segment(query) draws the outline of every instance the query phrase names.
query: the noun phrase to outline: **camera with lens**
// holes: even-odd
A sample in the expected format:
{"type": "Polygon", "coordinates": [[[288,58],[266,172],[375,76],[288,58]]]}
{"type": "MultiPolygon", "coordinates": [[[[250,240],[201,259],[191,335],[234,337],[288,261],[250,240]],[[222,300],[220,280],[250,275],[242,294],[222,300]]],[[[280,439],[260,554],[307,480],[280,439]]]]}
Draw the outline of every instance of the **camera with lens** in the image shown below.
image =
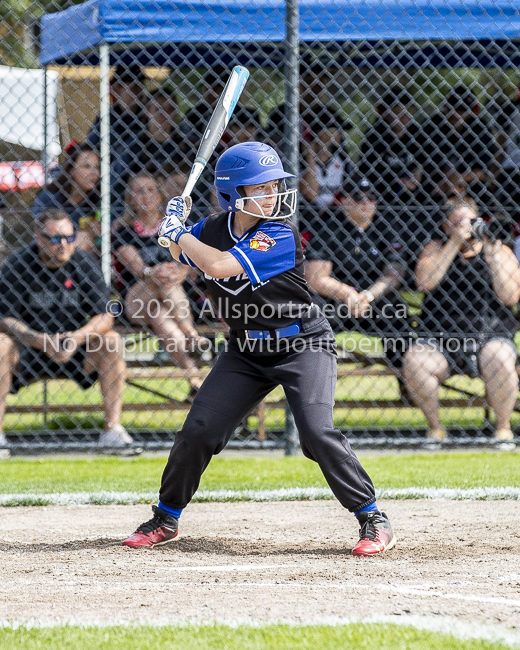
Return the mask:
{"type": "Polygon", "coordinates": [[[493,243],[496,239],[496,237],[489,227],[488,223],[487,223],[480,217],[478,217],[473,220],[472,225],[472,238],[478,241],[483,241],[484,238],[493,243]]]}

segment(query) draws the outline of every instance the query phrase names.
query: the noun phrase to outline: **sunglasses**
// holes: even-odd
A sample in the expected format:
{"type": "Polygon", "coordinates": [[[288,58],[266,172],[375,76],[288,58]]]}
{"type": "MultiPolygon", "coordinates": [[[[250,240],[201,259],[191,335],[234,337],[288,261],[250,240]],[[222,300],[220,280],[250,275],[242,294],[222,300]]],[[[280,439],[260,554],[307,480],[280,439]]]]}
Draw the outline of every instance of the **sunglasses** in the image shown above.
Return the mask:
{"type": "Polygon", "coordinates": [[[62,240],[65,239],[67,244],[75,243],[76,237],[76,232],[71,235],[59,235],[51,236],[46,233],[42,232],[41,235],[43,237],[48,241],[50,245],[57,245],[61,244],[62,240]]]}

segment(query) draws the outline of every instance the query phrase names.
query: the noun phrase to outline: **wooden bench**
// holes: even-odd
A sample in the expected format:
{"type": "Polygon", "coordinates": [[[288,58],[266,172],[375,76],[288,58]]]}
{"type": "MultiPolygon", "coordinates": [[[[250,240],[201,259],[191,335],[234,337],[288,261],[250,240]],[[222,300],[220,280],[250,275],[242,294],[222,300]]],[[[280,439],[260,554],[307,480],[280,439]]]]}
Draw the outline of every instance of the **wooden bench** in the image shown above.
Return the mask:
{"type": "MultiPolygon", "coordinates": [[[[159,366],[153,357],[149,358],[130,358],[127,362],[127,383],[141,390],[162,398],[161,403],[140,402],[124,403],[124,410],[136,412],[145,411],[169,411],[188,410],[193,402],[187,398],[180,401],[138,382],[153,379],[186,379],[186,372],[169,361],[162,362],[159,366]]],[[[353,352],[347,352],[339,359],[338,370],[338,379],[350,377],[396,377],[396,372],[385,364],[383,357],[369,357],[353,352]]],[[[7,406],[6,412],[10,414],[44,414],[44,421],[47,415],[66,413],[84,413],[103,412],[103,403],[85,405],[77,404],[48,404],[48,380],[43,379],[43,399],[41,404],[22,406],[7,406]]],[[[409,401],[401,396],[397,399],[340,399],[335,401],[335,408],[386,408],[390,409],[417,408],[409,401]]],[[[444,384],[444,388],[458,392],[462,396],[458,398],[444,398],[439,401],[441,408],[457,408],[480,407],[485,409],[485,419],[489,418],[489,406],[485,397],[473,395],[456,387],[444,384]]],[[[263,401],[251,415],[258,417],[258,440],[263,441],[267,439],[266,414],[268,409],[285,409],[285,399],[270,401],[263,401]]],[[[226,333],[225,326],[197,326],[200,333],[210,337],[226,333]]],[[[131,327],[121,327],[117,330],[125,337],[136,334],[154,335],[150,331],[131,327]]],[[[211,368],[204,366],[196,369],[195,374],[202,378],[206,377],[211,368]]],[[[520,410],[520,399],[514,408],[520,410]]]]}

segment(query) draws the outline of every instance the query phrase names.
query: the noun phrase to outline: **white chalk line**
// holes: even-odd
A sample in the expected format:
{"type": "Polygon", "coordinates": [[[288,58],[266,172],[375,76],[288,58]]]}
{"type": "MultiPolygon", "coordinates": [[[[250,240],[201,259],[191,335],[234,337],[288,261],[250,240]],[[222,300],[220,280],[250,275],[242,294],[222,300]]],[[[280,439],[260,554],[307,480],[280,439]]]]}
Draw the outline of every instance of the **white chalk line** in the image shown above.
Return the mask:
{"type": "MultiPolygon", "coordinates": [[[[383,584],[370,585],[349,583],[345,584],[331,584],[327,583],[323,584],[290,583],[272,582],[240,583],[242,586],[267,587],[271,589],[275,588],[314,589],[334,589],[343,591],[353,589],[383,591],[408,595],[432,597],[451,600],[456,600],[492,604],[508,605],[520,607],[520,600],[497,597],[492,597],[451,593],[447,593],[411,587],[383,584]]],[[[214,585],[218,587],[235,586],[238,583],[223,583],[221,582],[214,585]]]]}
{"type": "MultiPolygon", "coordinates": [[[[455,593],[447,593],[419,587],[382,584],[324,583],[272,582],[265,581],[259,582],[240,582],[196,583],[183,581],[174,582],[168,580],[168,587],[175,586],[179,587],[220,589],[231,587],[237,589],[251,588],[293,590],[331,590],[344,591],[356,589],[367,591],[383,591],[398,594],[459,601],[520,607],[520,600],[501,597],[470,595],[455,593]]],[[[88,580],[72,580],[56,581],[56,577],[52,576],[48,579],[54,584],[59,584],[61,589],[65,590],[80,586],[87,587],[91,590],[108,592],[113,591],[128,590],[129,586],[136,588],[150,589],[150,582],[144,581],[111,581],[109,586],[97,584],[88,580]]],[[[10,585],[14,587],[23,584],[29,585],[34,583],[34,579],[21,579],[4,583],[4,589],[10,585]]],[[[269,568],[254,565],[255,569],[269,568]]],[[[200,567],[200,571],[207,571],[207,567],[200,567]]],[[[251,570],[251,568],[244,568],[243,570],[251,570]]]]}
{"type": "Polygon", "coordinates": [[[133,619],[118,618],[109,620],[91,619],[80,620],[72,618],[66,619],[42,619],[14,620],[0,619],[0,628],[9,629],[40,629],[66,627],[90,628],[94,627],[109,628],[118,626],[131,627],[151,626],[156,627],[186,627],[206,625],[222,625],[235,629],[239,627],[247,627],[259,629],[280,624],[296,627],[321,625],[328,626],[343,626],[364,624],[373,625],[392,625],[448,635],[461,640],[479,640],[506,645],[515,648],[520,647],[520,634],[500,626],[460,621],[452,617],[409,615],[380,615],[362,618],[320,617],[303,620],[285,619],[278,619],[270,621],[260,621],[248,618],[236,619],[211,619],[197,618],[183,619],[163,617],[154,618],[140,617],[133,619]]]}
{"type": "MultiPolygon", "coordinates": [[[[433,597],[449,600],[456,600],[486,604],[506,605],[520,608],[520,600],[497,597],[492,597],[439,592],[432,590],[428,590],[383,584],[369,585],[348,583],[348,584],[318,584],[271,582],[266,582],[216,583],[195,585],[187,582],[168,582],[168,585],[198,587],[224,588],[231,587],[249,588],[247,587],[277,589],[294,589],[327,590],[332,589],[343,591],[355,589],[373,591],[383,591],[405,595],[433,597]]],[[[120,584],[123,589],[128,589],[128,583],[111,583],[111,587],[120,584]]],[[[149,586],[149,583],[136,583],[132,582],[132,586],[149,586]]]]}
{"type": "MultiPolygon", "coordinates": [[[[0,494],[0,506],[8,507],[13,506],[87,505],[127,505],[143,503],[151,503],[158,500],[157,492],[107,491],[95,492],[21,493],[0,494]]],[[[376,495],[380,499],[418,499],[441,500],[520,500],[520,487],[509,487],[452,488],[423,488],[419,487],[399,488],[379,488],[376,495]]],[[[322,500],[334,499],[332,492],[327,488],[310,487],[312,488],[284,488],[269,490],[217,490],[213,491],[201,490],[193,498],[193,502],[206,502],[249,501],[256,502],[322,500]]]]}

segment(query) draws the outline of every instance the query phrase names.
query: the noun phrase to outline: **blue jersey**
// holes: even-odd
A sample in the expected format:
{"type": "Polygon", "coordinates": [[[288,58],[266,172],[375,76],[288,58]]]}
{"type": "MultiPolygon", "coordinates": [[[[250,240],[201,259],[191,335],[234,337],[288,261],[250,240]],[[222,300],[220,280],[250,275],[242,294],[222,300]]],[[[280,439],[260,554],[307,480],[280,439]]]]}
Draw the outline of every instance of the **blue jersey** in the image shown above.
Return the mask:
{"type": "MultiPolygon", "coordinates": [[[[190,233],[202,242],[221,251],[229,251],[242,265],[244,272],[236,276],[219,279],[204,275],[208,293],[220,314],[232,330],[259,329],[263,330],[280,328],[292,324],[306,312],[312,301],[304,275],[304,260],[297,229],[290,220],[276,221],[261,220],[239,238],[233,232],[233,213],[223,213],[217,216],[207,218],[191,227],[190,233]]],[[[182,254],[179,260],[185,264],[196,266],[186,255],[182,254]]]]}

